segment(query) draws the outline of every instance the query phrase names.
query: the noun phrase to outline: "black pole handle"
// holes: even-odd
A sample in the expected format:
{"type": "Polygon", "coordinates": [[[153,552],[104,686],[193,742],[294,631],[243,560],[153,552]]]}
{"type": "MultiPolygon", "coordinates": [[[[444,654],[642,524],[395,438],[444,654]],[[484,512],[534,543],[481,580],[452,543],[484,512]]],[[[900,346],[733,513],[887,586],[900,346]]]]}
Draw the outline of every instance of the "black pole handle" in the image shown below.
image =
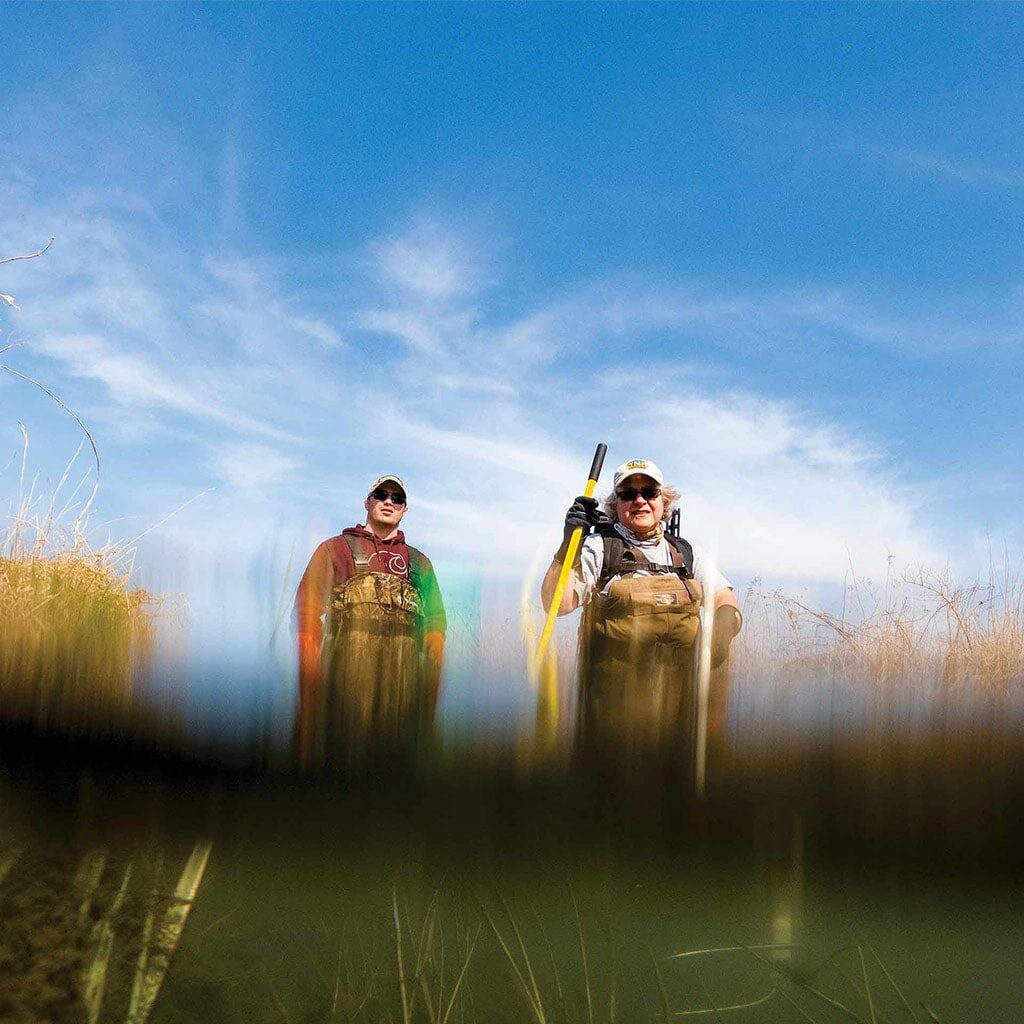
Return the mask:
{"type": "Polygon", "coordinates": [[[597,446],[588,479],[597,481],[600,475],[605,457],[607,452],[607,445],[600,442],[597,446]]]}

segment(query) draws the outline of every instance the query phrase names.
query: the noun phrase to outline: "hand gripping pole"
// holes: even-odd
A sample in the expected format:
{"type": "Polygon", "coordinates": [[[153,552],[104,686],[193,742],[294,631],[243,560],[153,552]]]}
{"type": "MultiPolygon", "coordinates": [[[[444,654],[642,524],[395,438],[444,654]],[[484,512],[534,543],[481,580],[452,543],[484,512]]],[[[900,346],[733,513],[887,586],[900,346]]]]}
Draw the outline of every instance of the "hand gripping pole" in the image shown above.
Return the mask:
{"type": "MultiPolygon", "coordinates": [[[[557,583],[547,615],[546,621],[538,646],[535,663],[537,670],[542,665],[558,614],[559,608],[574,565],[582,538],[582,528],[576,528],[570,538],[557,583]]],[[[583,494],[587,497],[593,497],[608,447],[602,443],[597,446],[587,482],[583,494]]]]}

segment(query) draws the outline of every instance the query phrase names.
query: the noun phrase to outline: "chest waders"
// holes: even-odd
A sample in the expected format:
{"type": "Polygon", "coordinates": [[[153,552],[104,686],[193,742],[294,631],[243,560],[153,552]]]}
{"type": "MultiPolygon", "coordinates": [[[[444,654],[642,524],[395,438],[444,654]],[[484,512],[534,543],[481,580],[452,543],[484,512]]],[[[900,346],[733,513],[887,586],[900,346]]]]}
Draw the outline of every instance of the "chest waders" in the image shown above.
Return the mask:
{"type": "Polygon", "coordinates": [[[325,684],[322,688],[322,720],[324,724],[324,760],[328,766],[353,770],[396,767],[414,757],[420,730],[422,697],[419,676],[421,638],[419,593],[414,585],[402,577],[369,569],[373,549],[346,536],[355,564],[353,574],[333,588],[324,651],[325,684]]]}
{"type": "Polygon", "coordinates": [[[578,711],[578,741],[581,753],[628,768],[640,767],[653,755],[685,755],[693,707],[693,651],[698,632],[702,585],[692,578],[692,551],[687,543],[671,544],[672,565],[653,565],[638,548],[630,548],[617,535],[605,537],[605,557],[601,576],[584,610],[580,630],[580,687],[578,711]],[[605,595],[600,592],[609,580],[617,576],[605,595]],[[641,570],[652,575],[635,575],[641,570]]]}

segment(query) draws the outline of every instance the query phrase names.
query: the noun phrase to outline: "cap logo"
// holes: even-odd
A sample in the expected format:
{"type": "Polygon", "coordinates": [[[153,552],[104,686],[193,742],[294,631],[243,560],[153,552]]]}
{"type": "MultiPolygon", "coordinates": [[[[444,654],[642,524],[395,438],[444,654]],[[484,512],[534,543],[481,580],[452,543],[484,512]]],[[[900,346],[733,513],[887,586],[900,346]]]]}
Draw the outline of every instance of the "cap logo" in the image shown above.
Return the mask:
{"type": "Polygon", "coordinates": [[[632,460],[626,464],[626,469],[643,469],[648,467],[648,464],[646,460],[632,460]]]}

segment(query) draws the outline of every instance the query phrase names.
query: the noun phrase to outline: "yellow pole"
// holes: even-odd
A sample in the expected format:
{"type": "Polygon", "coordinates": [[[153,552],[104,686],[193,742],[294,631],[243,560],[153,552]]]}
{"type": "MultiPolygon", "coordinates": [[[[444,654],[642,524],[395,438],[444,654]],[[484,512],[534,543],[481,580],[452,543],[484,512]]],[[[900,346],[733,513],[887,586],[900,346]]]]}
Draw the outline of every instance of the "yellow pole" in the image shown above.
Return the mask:
{"type": "MultiPolygon", "coordinates": [[[[537,671],[541,668],[554,627],[561,602],[573,568],[582,537],[582,528],[576,528],[570,538],[552,600],[548,610],[546,622],[539,643],[535,663],[537,671]]],[[[587,497],[593,496],[608,447],[602,443],[597,446],[587,482],[583,494],[587,497]]]]}

